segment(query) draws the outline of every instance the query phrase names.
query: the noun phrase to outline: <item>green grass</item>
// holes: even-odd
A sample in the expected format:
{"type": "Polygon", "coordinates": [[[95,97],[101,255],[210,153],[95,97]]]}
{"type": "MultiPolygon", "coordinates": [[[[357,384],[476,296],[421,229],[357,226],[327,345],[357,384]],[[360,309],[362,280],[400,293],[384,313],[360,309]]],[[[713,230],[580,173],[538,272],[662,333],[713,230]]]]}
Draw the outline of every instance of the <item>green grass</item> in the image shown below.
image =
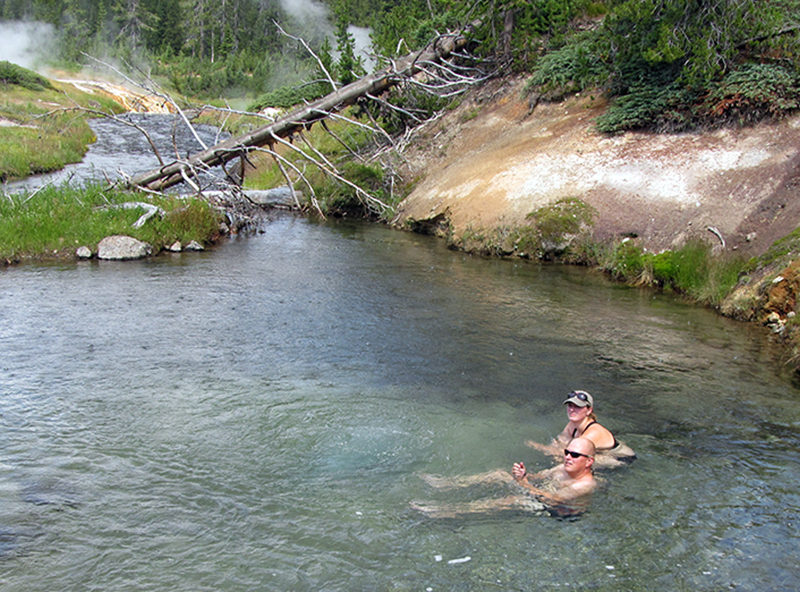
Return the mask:
{"type": "Polygon", "coordinates": [[[78,246],[87,246],[94,251],[101,238],[116,234],[125,234],[150,243],[156,252],[177,240],[185,244],[192,240],[207,244],[216,237],[219,231],[219,216],[208,203],[200,200],[183,200],[167,197],[146,201],[162,208],[167,213],[162,217],[152,217],[142,228],[136,229],[131,225],[145,212],[139,209],[128,210],[110,207],[127,201],[145,201],[142,195],[116,191],[109,191],[100,186],[89,186],[82,189],[63,187],[47,187],[36,193],[24,193],[0,197],[0,259],[8,263],[29,259],[53,257],[73,257],[78,246]]]}
{"type": "Polygon", "coordinates": [[[0,63],[0,118],[12,124],[0,126],[0,180],[12,180],[32,175],[61,169],[67,164],[81,161],[88,146],[95,138],[87,122],[90,115],[80,108],[116,113],[123,108],[109,98],[84,93],[67,84],[51,83],[37,74],[17,67],[3,75],[2,61],[0,63]]]}
{"type": "MultiPolygon", "coordinates": [[[[337,138],[326,132],[322,125],[316,125],[303,133],[309,142],[333,164],[342,176],[384,202],[391,205],[382,169],[377,165],[360,162],[351,152],[359,152],[368,148],[375,137],[368,129],[342,120],[328,120],[327,127],[337,138]]],[[[302,138],[296,136],[292,144],[299,150],[293,150],[277,142],[273,149],[300,170],[312,186],[322,210],[326,215],[353,212],[369,217],[375,214],[361,200],[353,188],[327,175],[313,164],[312,160],[321,161],[319,155],[313,152],[302,138]]],[[[286,181],[272,157],[264,152],[254,152],[249,159],[256,163],[256,170],[246,175],[245,186],[254,189],[266,189],[284,185],[286,181]]],[[[284,165],[294,182],[295,188],[303,192],[305,198],[309,199],[309,192],[305,183],[297,180],[297,174],[288,165],[284,165]]],[[[350,118],[356,117],[354,108],[343,113],[350,118]]],[[[401,195],[397,193],[393,202],[399,201],[401,195]]]]}
{"type": "Polygon", "coordinates": [[[89,144],[95,140],[95,136],[83,117],[63,113],[43,118],[35,123],[33,127],[0,127],[0,142],[3,146],[0,156],[0,179],[6,180],[21,178],[31,175],[62,169],[65,164],[81,161],[89,144]]]}
{"type": "Polygon", "coordinates": [[[729,255],[715,255],[708,244],[700,241],[690,242],[678,249],[665,251],[655,254],[644,251],[631,241],[626,241],[618,244],[606,253],[599,265],[616,279],[636,285],[654,286],[686,295],[698,303],[714,306],[718,306],[737,284],[741,275],[750,269],[751,264],[743,258],[729,255]]]}

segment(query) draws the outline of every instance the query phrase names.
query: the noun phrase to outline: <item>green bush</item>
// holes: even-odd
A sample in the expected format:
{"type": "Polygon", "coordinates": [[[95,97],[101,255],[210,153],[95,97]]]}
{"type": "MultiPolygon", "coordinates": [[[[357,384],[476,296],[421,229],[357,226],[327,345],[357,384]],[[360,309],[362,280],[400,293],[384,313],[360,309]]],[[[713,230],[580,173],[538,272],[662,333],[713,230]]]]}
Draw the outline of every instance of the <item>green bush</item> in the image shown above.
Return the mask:
{"type": "Polygon", "coordinates": [[[545,100],[559,100],[566,96],[603,83],[609,75],[608,68],[598,54],[600,50],[593,34],[579,36],[560,49],[547,53],[538,60],[533,70],[533,74],[526,84],[525,90],[528,93],[539,92],[545,100]]]}
{"type": "Polygon", "coordinates": [[[728,255],[715,255],[707,243],[700,241],[692,241],[676,250],[668,250],[655,254],[644,251],[632,241],[623,241],[617,245],[603,264],[604,269],[617,279],[636,285],[651,285],[685,294],[700,303],[716,306],[727,296],[737,283],[742,273],[748,269],[748,264],[741,258],[728,255]]]}
{"type": "Polygon", "coordinates": [[[7,61],[0,61],[0,83],[17,85],[32,90],[36,91],[48,89],[53,90],[54,88],[48,79],[20,66],[7,61]]]}
{"type": "Polygon", "coordinates": [[[709,117],[724,121],[741,124],[757,121],[765,118],[778,116],[796,110],[800,105],[800,75],[781,65],[773,64],[747,64],[727,74],[722,80],[708,95],[704,103],[704,108],[709,117]]]}
{"type": "Polygon", "coordinates": [[[617,94],[616,98],[609,106],[606,112],[597,118],[596,124],[599,131],[611,134],[634,129],[648,129],[662,131],[680,131],[691,127],[696,123],[693,111],[697,96],[696,92],[686,87],[679,79],[680,71],[672,65],[651,66],[643,62],[627,66],[623,80],[634,81],[629,85],[611,89],[612,94],[617,94]]]}
{"type": "Polygon", "coordinates": [[[261,95],[252,103],[248,107],[249,111],[256,112],[268,107],[288,109],[305,101],[312,101],[323,96],[327,93],[331,92],[331,86],[321,83],[316,83],[312,84],[299,86],[288,86],[279,88],[261,95]]]}
{"type": "Polygon", "coordinates": [[[645,264],[644,253],[641,248],[632,241],[621,241],[608,255],[607,259],[603,264],[604,269],[613,277],[618,280],[627,281],[631,283],[640,283],[642,275],[645,270],[645,264]]]}
{"type": "Polygon", "coordinates": [[[576,198],[564,198],[554,203],[542,207],[527,215],[526,219],[530,220],[532,224],[517,229],[512,238],[516,251],[530,257],[547,258],[556,255],[564,256],[565,251],[569,250],[576,236],[580,234],[592,224],[596,211],[586,203],[576,198]]]}
{"type": "MultiPolygon", "coordinates": [[[[325,176],[317,188],[317,192],[320,199],[320,205],[324,213],[336,215],[351,214],[367,217],[372,217],[377,213],[366,203],[363,195],[359,195],[353,187],[332,178],[325,176]]],[[[380,167],[367,165],[357,162],[349,161],[344,164],[341,171],[344,178],[358,186],[375,197],[386,203],[386,198],[383,188],[383,172],[380,167]]]]}

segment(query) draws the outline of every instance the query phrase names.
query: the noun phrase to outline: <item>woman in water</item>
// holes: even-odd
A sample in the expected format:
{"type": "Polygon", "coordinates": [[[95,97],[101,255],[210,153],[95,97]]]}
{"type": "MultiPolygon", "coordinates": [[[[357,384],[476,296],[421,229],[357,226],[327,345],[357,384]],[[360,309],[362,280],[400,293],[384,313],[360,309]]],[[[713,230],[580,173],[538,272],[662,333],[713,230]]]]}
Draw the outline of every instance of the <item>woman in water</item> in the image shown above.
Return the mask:
{"type": "Polygon", "coordinates": [[[530,440],[526,441],[527,445],[560,459],[565,445],[575,438],[582,437],[591,440],[594,444],[597,452],[596,463],[598,467],[609,467],[618,466],[623,463],[633,461],[636,457],[634,451],[626,445],[617,441],[611,432],[599,423],[593,411],[593,400],[592,395],[585,391],[577,390],[570,393],[563,403],[567,408],[568,423],[559,435],[548,445],[535,442],[530,440]]]}

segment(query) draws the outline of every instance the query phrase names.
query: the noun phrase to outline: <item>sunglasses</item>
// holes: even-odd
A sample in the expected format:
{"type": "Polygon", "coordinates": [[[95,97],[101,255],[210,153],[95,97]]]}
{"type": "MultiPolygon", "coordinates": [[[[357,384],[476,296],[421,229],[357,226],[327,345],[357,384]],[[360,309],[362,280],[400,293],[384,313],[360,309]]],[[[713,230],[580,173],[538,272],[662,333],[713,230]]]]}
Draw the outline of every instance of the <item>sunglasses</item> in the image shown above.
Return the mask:
{"type": "Polygon", "coordinates": [[[574,391],[569,394],[569,398],[576,398],[584,402],[588,402],[587,393],[583,392],[574,391]]]}
{"type": "Polygon", "coordinates": [[[569,456],[573,458],[574,459],[581,457],[591,458],[591,456],[586,454],[585,454],[575,451],[570,450],[565,448],[564,451],[565,456],[569,456]]]}

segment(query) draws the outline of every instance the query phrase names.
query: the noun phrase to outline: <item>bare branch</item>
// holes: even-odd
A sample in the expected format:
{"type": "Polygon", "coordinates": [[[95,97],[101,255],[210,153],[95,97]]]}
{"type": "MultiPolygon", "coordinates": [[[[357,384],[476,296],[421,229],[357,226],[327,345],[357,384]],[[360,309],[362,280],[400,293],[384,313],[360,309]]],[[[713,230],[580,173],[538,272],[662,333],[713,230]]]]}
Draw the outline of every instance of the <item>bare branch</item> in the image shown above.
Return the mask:
{"type": "Polygon", "coordinates": [[[273,22],[279,31],[282,34],[296,41],[300,42],[309,53],[317,62],[322,71],[325,75],[332,88],[333,92],[337,90],[337,86],[335,82],[321,60],[302,38],[296,37],[287,33],[274,19],[273,22]]]}
{"type": "Polygon", "coordinates": [[[118,204],[111,204],[102,208],[103,209],[144,209],[147,211],[137,219],[132,226],[134,228],[140,228],[151,218],[157,214],[160,216],[165,216],[165,211],[161,208],[152,204],[144,202],[126,202],[118,204]]]}
{"type": "Polygon", "coordinates": [[[364,162],[364,157],[354,151],[348,146],[344,140],[343,140],[329,128],[326,121],[323,119],[320,123],[325,131],[332,137],[350,153],[353,157],[358,159],[364,162]]]}
{"type": "Polygon", "coordinates": [[[353,189],[360,198],[368,204],[376,204],[380,207],[381,211],[391,210],[392,208],[357,185],[347,179],[334,170],[330,169],[324,162],[315,159],[304,152],[287,141],[275,135],[273,139],[278,142],[294,151],[298,152],[321,170],[332,177],[353,189]]]}
{"type": "MultiPolygon", "coordinates": [[[[311,184],[300,169],[293,163],[270,148],[264,148],[262,147],[255,150],[269,154],[277,160],[282,162],[294,170],[309,189],[310,198],[315,209],[321,217],[325,218],[324,214],[316,198],[316,194],[311,184]]],[[[290,181],[289,176],[285,174],[285,178],[290,181]]],[[[293,187],[290,182],[290,187],[293,187]]]]}
{"type": "Polygon", "coordinates": [[[156,86],[149,87],[140,82],[135,81],[113,66],[88,54],[80,52],[86,57],[110,69],[116,73],[131,84],[147,91],[168,101],[185,123],[199,144],[206,150],[207,146],[200,137],[195,129],[189,121],[185,114],[169,94],[161,92],[156,86]]]}

